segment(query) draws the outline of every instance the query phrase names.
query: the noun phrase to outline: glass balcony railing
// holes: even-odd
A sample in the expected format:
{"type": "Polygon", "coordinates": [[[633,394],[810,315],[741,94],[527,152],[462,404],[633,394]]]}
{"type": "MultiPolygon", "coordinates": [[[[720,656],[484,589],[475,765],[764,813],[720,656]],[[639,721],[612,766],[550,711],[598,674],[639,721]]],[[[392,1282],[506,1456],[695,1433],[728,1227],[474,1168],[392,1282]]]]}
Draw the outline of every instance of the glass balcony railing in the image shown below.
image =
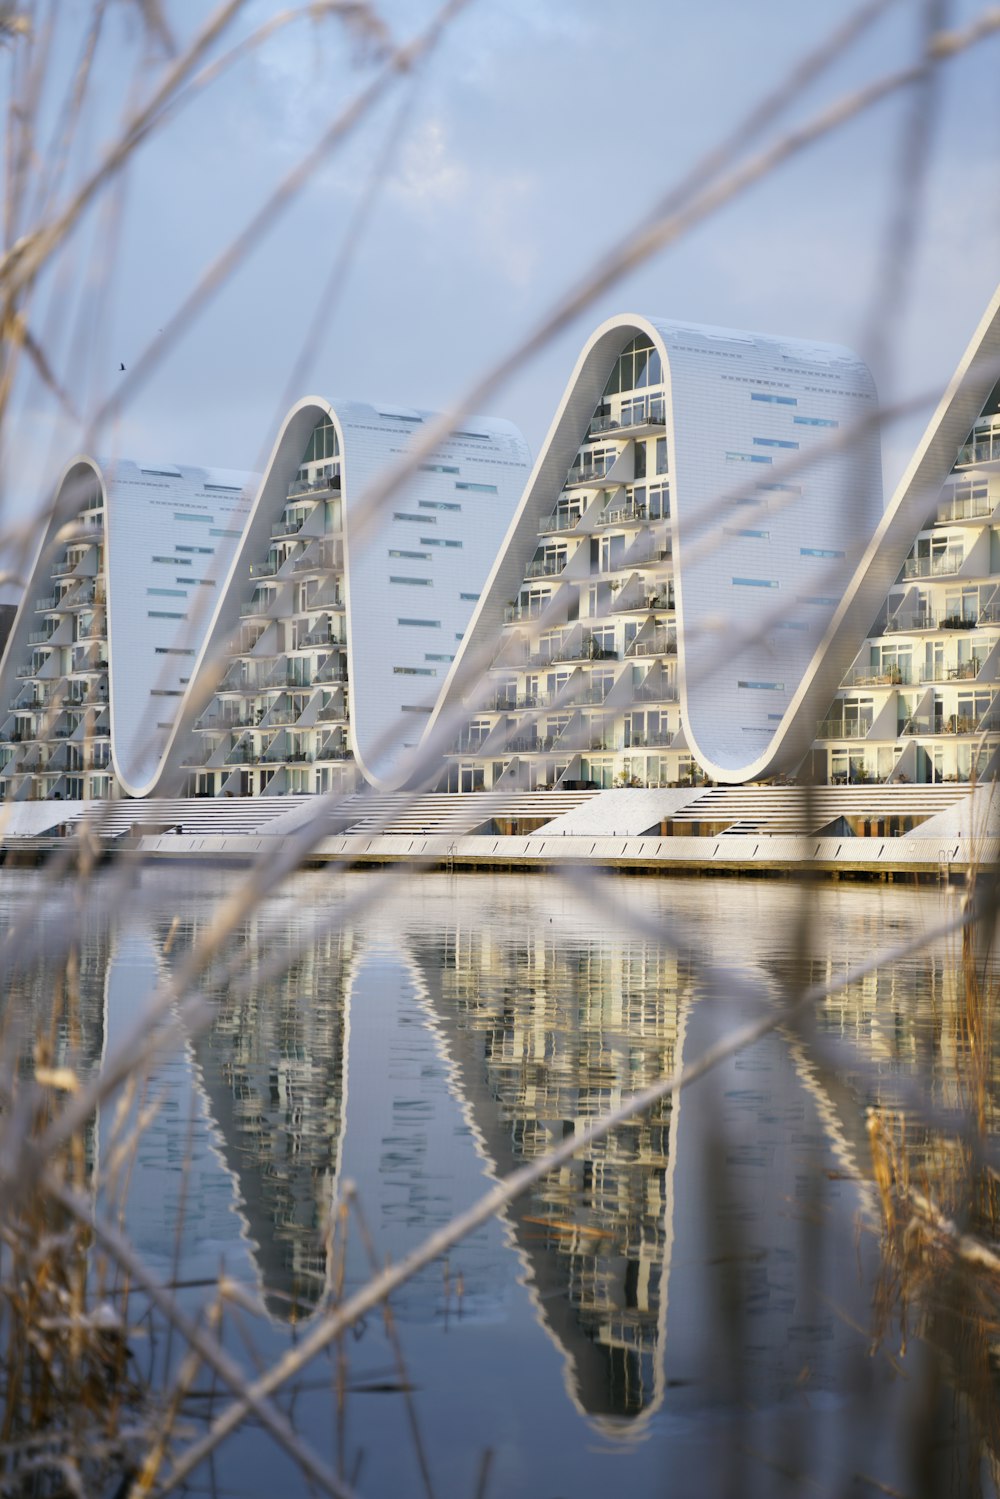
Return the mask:
{"type": "Polygon", "coordinates": [[[873,718],[863,717],[859,719],[849,719],[833,718],[822,721],[818,727],[817,737],[823,739],[858,739],[865,738],[871,730],[873,718]]]}
{"type": "Polygon", "coordinates": [[[566,510],[557,509],[542,519],[539,524],[539,531],[559,531],[572,529],[580,522],[582,512],[578,509],[566,510]]]}
{"type": "Polygon", "coordinates": [[[959,548],[949,550],[938,555],[910,558],[904,563],[903,572],[904,578],[920,578],[953,574],[960,569],[964,561],[964,550],[959,548]]]}
{"type": "Polygon", "coordinates": [[[662,396],[634,399],[622,403],[619,417],[606,416],[594,417],[589,425],[588,432],[590,436],[600,436],[615,432],[626,432],[636,427],[649,425],[663,427],[666,421],[665,400],[662,396]]]}

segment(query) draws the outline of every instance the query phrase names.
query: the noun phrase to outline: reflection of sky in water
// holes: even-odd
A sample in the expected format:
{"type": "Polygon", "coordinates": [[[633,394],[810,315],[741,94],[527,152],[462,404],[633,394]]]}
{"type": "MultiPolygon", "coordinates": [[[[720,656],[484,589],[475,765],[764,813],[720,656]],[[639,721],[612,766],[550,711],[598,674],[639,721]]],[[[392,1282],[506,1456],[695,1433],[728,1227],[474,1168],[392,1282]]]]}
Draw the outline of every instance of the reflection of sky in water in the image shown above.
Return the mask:
{"type": "MultiPolygon", "coordinates": [[[[703,1048],[738,1016],[721,998],[702,999],[689,971],[666,950],[633,937],[563,884],[536,878],[422,876],[340,930],[316,938],[280,979],[256,980],[252,972],[375,876],[300,875],[246,923],[237,948],[253,956],[248,980],[219,992],[208,1032],[160,1060],[149,1088],[160,1108],[139,1149],[126,1222],[139,1247],[160,1273],[169,1274],[178,1208],[185,1198],[180,1278],[193,1281],[226,1270],[260,1292],[269,1317],[253,1327],[263,1353],[273,1356],[328,1289],[327,1224],[341,1182],[353,1181],[380,1260],[399,1259],[488,1185],[703,1048]]],[[[652,1494],[670,1470],[672,1494],[707,1492],[730,1472],[735,1442],[763,1450],[807,1427],[810,1461],[849,1464],[836,1435],[846,1422],[875,1462],[879,1448],[869,1402],[855,1391],[885,1381],[886,1368],[867,1357],[868,1288],[858,1278],[853,1221],[861,1197],[848,1175],[863,1158],[863,1080],[832,1076],[777,1036],[726,1064],[710,1079],[597,1144],[402,1289],[394,1304],[439,1493],[472,1493],[482,1449],[496,1449],[492,1493],[600,1494],[613,1484],[652,1494]]],[[[109,1050],[237,877],[202,872],[146,875],[134,909],[114,930],[104,995],[107,943],[96,927],[87,940],[83,1004],[89,1018],[84,1048],[109,1050]]],[[[741,961],[772,982],[787,961],[793,891],[784,885],[700,881],[625,882],[614,888],[645,915],[667,914],[694,949],[719,962],[741,961]]],[[[859,1037],[884,1079],[937,1050],[950,964],[945,951],[875,978],[824,1008],[829,1030],[859,1037]]],[[[415,1492],[417,1474],[399,1397],[376,1392],[394,1379],[392,1350],[375,1315],[349,1339],[348,1445],[365,1493],[415,1492]]],[[[872,946],[941,919],[946,895],[829,886],[815,894],[814,975],[840,971],[872,946]]],[[[245,1435],[228,1460],[241,1493],[268,1493],[284,1462],[257,1433],[245,1435]]],[[[321,1450],[330,1451],[330,1367],[323,1359],[317,1389],[300,1393],[296,1416],[321,1450]]],[[[0,883],[0,914],[9,922],[37,876],[0,883]]],[[[348,1290],[366,1278],[369,1258],[353,1228],[345,1267],[348,1290]]],[[[743,1471],[740,1492],[770,1492],[767,1464],[743,1471]]],[[[43,1005],[42,985],[11,996],[22,1009],[43,1005]]]]}

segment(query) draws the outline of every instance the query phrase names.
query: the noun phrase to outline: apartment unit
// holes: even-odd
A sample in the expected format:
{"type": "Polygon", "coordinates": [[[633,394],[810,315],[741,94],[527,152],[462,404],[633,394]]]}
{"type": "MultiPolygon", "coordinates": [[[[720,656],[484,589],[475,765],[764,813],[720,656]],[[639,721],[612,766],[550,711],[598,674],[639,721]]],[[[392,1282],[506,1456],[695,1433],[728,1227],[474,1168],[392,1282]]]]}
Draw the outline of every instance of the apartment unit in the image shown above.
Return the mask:
{"type": "Polygon", "coordinates": [[[843,680],[827,718],[820,725],[814,762],[821,778],[835,783],[963,781],[993,775],[1000,751],[1000,521],[1000,382],[996,383],[956,460],[935,507],[926,519],[868,635],[843,680]]]}
{"type": "Polygon", "coordinates": [[[525,443],[511,423],[476,417],[434,444],[401,485],[388,492],[384,477],[423,437],[435,417],[423,411],[308,398],[292,409],[282,426],[195,673],[216,686],[204,704],[190,704],[192,727],[179,720],[168,759],[183,768],[188,794],[205,797],[351,791],[363,780],[390,788],[420,769],[420,747],[440,685],[447,674],[523,486],[529,462],[525,443]]]}
{"type": "Polygon", "coordinates": [[[0,800],[86,800],[145,794],[156,781],[167,736],[191,678],[195,656],[248,512],[252,477],[233,471],[118,461],[106,463],[82,456],[68,465],[57,486],[47,527],[0,663],[0,800]]]}
{"type": "Polygon", "coordinates": [[[437,713],[444,727],[468,705],[445,779],[453,791],[508,786],[673,785],[705,777],[746,781],[771,772],[800,685],[882,513],[876,394],[866,366],[842,348],[635,317],[618,317],[600,327],[585,346],[437,713]]]}

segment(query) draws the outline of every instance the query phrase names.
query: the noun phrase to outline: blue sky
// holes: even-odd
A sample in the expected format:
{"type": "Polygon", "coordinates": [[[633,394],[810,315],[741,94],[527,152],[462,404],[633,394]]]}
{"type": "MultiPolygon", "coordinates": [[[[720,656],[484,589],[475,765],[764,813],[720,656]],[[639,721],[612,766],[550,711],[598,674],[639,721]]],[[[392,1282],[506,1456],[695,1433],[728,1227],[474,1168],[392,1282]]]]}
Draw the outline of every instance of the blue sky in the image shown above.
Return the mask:
{"type": "MultiPolygon", "coordinates": [[[[149,458],[256,468],[274,440],[291,371],[308,334],[317,334],[317,355],[294,391],[440,407],[529,330],[546,309],[804,54],[855,7],[837,0],[806,6],[786,0],[618,0],[473,0],[415,83],[403,83],[324,167],[148,382],[130,395],[114,428],[101,434],[98,449],[149,458]],[[331,317],[317,318],[320,293],[404,97],[408,100],[399,143],[331,317]]],[[[98,297],[105,240],[95,221],[65,262],[49,314],[66,350],[85,344],[86,359],[64,366],[82,404],[92,409],[165,326],[189,287],[371,73],[338,27],[303,24],[274,41],[166,127],[133,161],[123,202],[123,234],[105,302],[98,297]]],[[[492,410],[517,422],[537,452],[584,338],[608,314],[633,311],[867,346],[880,253],[898,186],[902,132],[913,125],[908,98],[901,95],[786,166],[601,297],[492,401],[492,410]]],[[[884,402],[946,380],[1000,278],[1000,41],[994,39],[943,69],[934,147],[908,297],[887,359],[873,366],[884,402]]],[[[23,389],[6,490],[15,511],[33,502],[80,439],[36,385],[23,389]]],[[[913,55],[920,4],[901,0],[781,122],[799,120],[913,55]]],[[[92,153],[111,127],[112,102],[135,76],[134,26],[119,7],[103,60],[109,103],[79,151],[92,153]]],[[[381,8],[392,26],[406,36],[432,13],[425,0],[399,0],[381,8]]],[[[894,480],[921,426],[912,422],[885,441],[887,480],[894,480]]],[[[163,7],[182,35],[201,22],[209,7],[193,1],[163,7]]],[[[67,59],[81,5],[69,4],[61,42],[67,59]]],[[[955,0],[948,23],[963,24],[983,7],[955,0]]],[[[284,8],[257,0],[243,25],[284,8]]]]}

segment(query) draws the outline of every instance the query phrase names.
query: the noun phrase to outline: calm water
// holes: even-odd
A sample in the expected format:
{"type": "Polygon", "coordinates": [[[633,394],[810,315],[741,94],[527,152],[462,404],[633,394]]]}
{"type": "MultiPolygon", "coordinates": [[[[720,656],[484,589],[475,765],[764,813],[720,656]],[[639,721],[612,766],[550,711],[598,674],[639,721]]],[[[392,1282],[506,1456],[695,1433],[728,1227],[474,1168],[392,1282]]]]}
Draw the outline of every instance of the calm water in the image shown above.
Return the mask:
{"type": "MultiPolygon", "coordinates": [[[[894,1104],[915,1079],[941,1104],[955,1102],[955,942],[940,942],[826,1001],[811,1036],[772,1035],[581,1156],[404,1288],[392,1303],[413,1404],[408,1411],[393,1347],[377,1315],[347,1339],[347,1396],[338,1415],[334,1358],[320,1358],[286,1404],[301,1431],[367,1495],[555,1496],[846,1493],[922,1491],[911,1443],[921,1359],[918,1339],[901,1361],[899,1328],[873,1338],[878,1259],[865,1118],[868,1103],[894,1104]],[[422,1478],[410,1417],[414,1417],[430,1482],[422,1478]]],[[[209,982],[210,1021],[157,1066],[148,1088],[159,1109],[142,1137],[128,1201],[127,1228],[151,1265],[198,1309],[221,1266],[246,1287],[258,1312],[230,1316],[225,1336],[242,1358],[270,1360],[290,1345],[333,1289],[327,1225],[343,1182],[353,1181],[378,1260],[398,1259],[501,1176],[681,1063],[759,1008],[651,938],[648,925],[667,919],[700,960],[749,973],[773,1002],[792,963],[801,892],[784,883],[615,880],[597,903],[570,883],[534,876],[322,874],[297,875],[247,921],[228,953],[238,970],[209,982]],[[647,924],[646,934],[627,929],[610,895],[647,924]]],[[[114,916],[85,912],[78,1031],[58,1044],[93,1068],[129,1033],[158,982],[178,964],[240,876],[201,870],[149,872],[114,900],[114,916]]],[[[808,896],[810,973],[833,978],[868,953],[922,932],[958,910],[959,892],[829,884],[808,896]]],[[[301,1492],[300,1481],[272,1442],[251,1426],[226,1446],[192,1491],[266,1496],[301,1492]]],[[[47,942],[53,966],[70,916],[43,901],[40,872],[0,873],[0,920],[47,942]]],[[[29,968],[7,994],[7,1045],[24,1049],[51,1001],[54,967],[29,968]]],[[[346,1235],[346,1289],[366,1279],[369,1255],[355,1217],[346,1235]]],[[[136,1335],[137,1366],[157,1371],[167,1355],[161,1336],[136,1335]]],[[[109,1155],[113,1126],[110,1106],[94,1124],[92,1157],[109,1155]]]]}

